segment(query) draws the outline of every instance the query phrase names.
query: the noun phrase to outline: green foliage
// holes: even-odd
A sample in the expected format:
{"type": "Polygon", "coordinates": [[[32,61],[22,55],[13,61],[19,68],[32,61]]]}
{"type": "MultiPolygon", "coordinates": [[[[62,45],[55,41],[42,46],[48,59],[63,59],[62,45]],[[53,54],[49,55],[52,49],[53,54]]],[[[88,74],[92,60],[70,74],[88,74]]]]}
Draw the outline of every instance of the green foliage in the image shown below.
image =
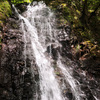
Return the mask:
{"type": "Polygon", "coordinates": [[[5,23],[6,19],[10,16],[12,12],[11,11],[11,7],[9,3],[11,2],[12,3],[16,5],[17,4],[27,2],[27,3],[31,3],[33,1],[31,0],[0,0],[0,28],[2,28],[4,23],[5,23]],[[9,1],[9,2],[8,3],[8,1],[9,1]]]}
{"type": "Polygon", "coordinates": [[[11,0],[12,3],[16,5],[16,4],[25,3],[23,2],[31,3],[33,1],[31,0],[11,0]]]}
{"type": "Polygon", "coordinates": [[[81,46],[79,45],[80,44],[76,45],[76,52],[78,52],[80,50],[81,46]]]}
{"type": "MultiPolygon", "coordinates": [[[[94,43],[96,42],[98,46],[95,47],[98,47],[98,48],[99,49],[95,48],[95,54],[98,50],[100,51],[100,23],[100,0],[54,0],[50,2],[50,6],[54,11],[58,12],[59,16],[56,18],[60,18],[58,19],[60,20],[62,25],[63,25],[69,22],[70,24],[71,22],[72,31],[77,38],[78,44],[77,43],[75,47],[77,50],[75,51],[80,50],[80,43],[84,41],[92,41],[90,42],[94,43]]],[[[93,52],[89,53],[92,55],[93,54],[94,56],[94,53],[93,52]]],[[[90,47],[93,49],[92,46],[90,47]]],[[[95,45],[93,46],[94,48],[95,46],[95,45]]],[[[92,51],[91,49],[90,51],[92,51]]]]}
{"type": "Polygon", "coordinates": [[[4,17],[5,20],[5,17],[9,17],[9,16],[11,13],[11,9],[9,3],[6,1],[2,2],[0,2],[0,14],[1,12],[0,17],[4,18],[2,17],[4,17]]]}
{"type": "Polygon", "coordinates": [[[0,50],[2,46],[2,36],[1,31],[4,26],[4,22],[5,23],[7,18],[11,15],[11,11],[10,6],[8,2],[4,0],[0,1],[0,50]]]}
{"type": "Polygon", "coordinates": [[[4,25],[3,24],[6,20],[11,14],[11,8],[8,2],[9,1],[3,0],[1,1],[0,2],[0,27],[4,25]]]}

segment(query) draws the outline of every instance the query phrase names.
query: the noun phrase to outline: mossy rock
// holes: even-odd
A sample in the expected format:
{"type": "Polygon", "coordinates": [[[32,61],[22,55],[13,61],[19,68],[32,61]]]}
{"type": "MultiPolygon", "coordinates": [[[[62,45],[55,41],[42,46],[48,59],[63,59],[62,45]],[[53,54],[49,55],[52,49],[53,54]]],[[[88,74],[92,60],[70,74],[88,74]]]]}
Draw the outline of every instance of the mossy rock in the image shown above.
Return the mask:
{"type": "Polygon", "coordinates": [[[12,12],[11,13],[11,8],[8,2],[9,1],[0,1],[0,28],[2,28],[4,23],[5,23],[7,18],[10,17],[10,16],[12,12]]]}
{"type": "Polygon", "coordinates": [[[16,5],[24,3],[30,3],[34,0],[11,0],[12,3],[16,5]]]}

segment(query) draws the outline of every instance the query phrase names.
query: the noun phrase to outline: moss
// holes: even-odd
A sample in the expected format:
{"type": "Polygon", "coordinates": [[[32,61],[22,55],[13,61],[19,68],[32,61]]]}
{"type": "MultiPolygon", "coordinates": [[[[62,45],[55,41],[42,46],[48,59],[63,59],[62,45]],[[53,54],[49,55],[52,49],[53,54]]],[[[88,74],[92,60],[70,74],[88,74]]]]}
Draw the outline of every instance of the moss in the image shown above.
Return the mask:
{"type": "Polygon", "coordinates": [[[31,0],[11,0],[12,3],[16,5],[18,4],[27,3],[31,3],[33,1],[31,0]]]}
{"type": "Polygon", "coordinates": [[[5,23],[7,18],[11,15],[11,8],[8,2],[6,1],[0,1],[0,27],[2,27],[4,23],[5,23]]]}
{"type": "MultiPolygon", "coordinates": [[[[5,24],[8,17],[10,17],[11,13],[11,8],[8,2],[9,1],[3,0],[1,1],[0,2],[0,30],[2,30],[4,26],[4,24],[5,24]]],[[[2,36],[1,38],[2,34],[0,32],[0,50],[2,46],[2,36]]]]}

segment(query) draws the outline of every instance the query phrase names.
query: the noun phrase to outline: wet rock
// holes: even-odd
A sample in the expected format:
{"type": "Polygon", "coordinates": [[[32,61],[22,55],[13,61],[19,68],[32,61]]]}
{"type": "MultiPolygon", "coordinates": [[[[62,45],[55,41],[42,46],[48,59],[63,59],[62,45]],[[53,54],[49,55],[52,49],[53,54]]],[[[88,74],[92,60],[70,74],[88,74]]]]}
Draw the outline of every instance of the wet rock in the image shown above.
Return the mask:
{"type": "Polygon", "coordinates": [[[58,35],[58,39],[60,42],[64,42],[65,41],[69,42],[70,38],[68,37],[70,37],[71,29],[69,25],[66,25],[65,27],[64,25],[58,35]]]}
{"type": "Polygon", "coordinates": [[[27,100],[27,98],[29,98],[28,100],[33,97],[33,91],[35,91],[35,88],[33,88],[33,86],[35,87],[35,82],[33,82],[34,78],[32,78],[30,68],[31,68],[29,63],[27,63],[28,68],[27,66],[25,69],[25,62],[23,58],[24,58],[23,53],[24,44],[22,38],[22,32],[20,30],[19,24],[20,24],[18,20],[13,18],[9,18],[11,19],[8,19],[8,22],[6,26],[7,28],[4,34],[3,33],[3,37],[2,50],[0,51],[0,55],[2,55],[2,58],[0,58],[0,100],[27,100]],[[25,97],[26,99],[23,98],[25,97]],[[26,68],[26,72],[25,70],[26,68]],[[24,71],[24,75],[23,73],[24,71]]]}
{"type": "Polygon", "coordinates": [[[17,7],[19,11],[19,13],[23,13],[25,10],[26,12],[27,6],[29,3],[25,2],[27,3],[21,3],[16,5],[16,9],[17,7]]]}
{"type": "Polygon", "coordinates": [[[82,87],[82,91],[83,89],[85,93],[88,100],[95,100],[95,98],[94,98],[92,93],[91,92],[91,91],[87,86],[83,85],[82,87]]]}
{"type": "Polygon", "coordinates": [[[73,98],[73,97],[72,93],[66,93],[67,98],[69,98],[69,100],[72,100],[73,98]]]}
{"type": "Polygon", "coordinates": [[[98,77],[100,74],[100,59],[98,58],[93,59],[95,58],[93,57],[89,57],[89,58],[83,61],[82,62],[82,69],[86,70],[87,72],[88,70],[88,73],[95,77],[98,77]]]}
{"type": "Polygon", "coordinates": [[[52,44],[54,43],[50,44],[47,48],[47,52],[52,55],[53,59],[57,60],[58,56],[58,50],[60,50],[61,46],[60,44],[52,44]]]}
{"type": "Polygon", "coordinates": [[[99,87],[100,82],[100,79],[99,78],[95,76],[96,75],[92,73],[93,71],[92,72],[93,68],[92,67],[96,68],[95,65],[96,67],[96,62],[94,66],[94,63],[96,61],[93,61],[93,58],[90,58],[86,60],[82,62],[81,63],[81,64],[80,68],[79,66],[75,69],[74,70],[74,75],[73,73],[75,79],[76,78],[80,83],[81,90],[84,92],[85,96],[86,99],[87,97],[87,100],[95,100],[100,98],[100,96],[98,94],[100,90],[100,85],[99,87]],[[91,60],[91,61],[88,60],[92,59],[91,60]],[[81,68],[82,66],[82,70],[81,68]]]}

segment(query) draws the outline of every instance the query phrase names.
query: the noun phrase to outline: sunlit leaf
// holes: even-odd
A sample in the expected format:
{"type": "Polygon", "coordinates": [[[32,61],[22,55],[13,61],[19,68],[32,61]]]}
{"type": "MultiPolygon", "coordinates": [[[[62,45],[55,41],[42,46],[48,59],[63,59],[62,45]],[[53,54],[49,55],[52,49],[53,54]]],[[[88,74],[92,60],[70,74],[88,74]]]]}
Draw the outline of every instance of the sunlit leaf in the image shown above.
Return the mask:
{"type": "Polygon", "coordinates": [[[66,4],[64,3],[61,4],[62,7],[66,7],[66,4]]]}
{"type": "Polygon", "coordinates": [[[93,10],[87,10],[91,13],[95,11],[93,10]]]}
{"type": "Polygon", "coordinates": [[[76,16],[73,18],[76,20],[79,18],[76,16]]]}
{"type": "Polygon", "coordinates": [[[79,14],[80,14],[82,13],[78,10],[75,11],[79,14]]]}

